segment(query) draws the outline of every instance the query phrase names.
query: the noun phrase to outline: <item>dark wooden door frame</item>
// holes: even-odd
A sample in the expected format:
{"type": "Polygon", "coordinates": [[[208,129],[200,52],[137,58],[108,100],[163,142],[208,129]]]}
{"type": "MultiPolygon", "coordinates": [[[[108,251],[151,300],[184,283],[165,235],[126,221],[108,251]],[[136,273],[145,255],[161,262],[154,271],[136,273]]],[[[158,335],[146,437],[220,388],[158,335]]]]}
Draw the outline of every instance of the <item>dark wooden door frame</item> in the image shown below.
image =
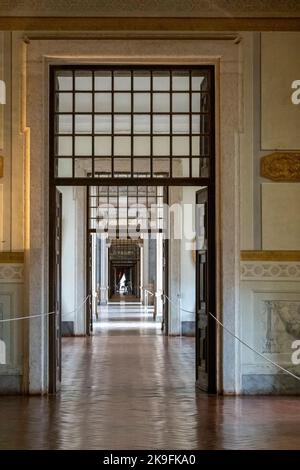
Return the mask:
{"type": "Polygon", "coordinates": [[[86,236],[86,296],[88,296],[86,303],[85,309],[86,315],[86,333],[89,337],[93,330],[93,325],[92,304],[93,300],[92,283],[92,234],[87,231],[86,236]]]}
{"type": "Polygon", "coordinates": [[[213,394],[217,392],[216,361],[216,323],[214,319],[209,313],[210,311],[215,317],[216,311],[216,253],[215,230],[215,198],[214,191],[209,187],[205,187],[196,192],[196,202],[198,202],[198,197],[204,195],[206,207],[205,214],[205,220],[207,232],[207,246],[204,254],[201,255],[196,249],[196,284],[195,295],[196,293],[195,335],[196,363],[195,361],[196,379],[196,384],[198,377],[198,361],[200,354],[199,322],[198,313],[200,308],[198,300],[200,296],[200,287],[199,256],[206,256],[206,260],[205,264],[206,268],[205,279],[205,304],[207,320],[205,352],[205,358],[207,373],[207,392],[213,394]]]}
{"type": "Polygon", "coordinates": [[[61,230],[62,222],[62,215],[61,211],[62,207],[62,194],[57,195],[58,189],[54,186],[50,188],[50,201],[52,202],[49,206],[49,291],[49,305],[51,306],[50,311],[56,312],[48,316],[49,340],[49,361],[48,365],[49,373],[49,380],[48,387],[49,393],[57,393],[58,385],[61,381],[61,295],[62,287],[61,264],[62,242],[61,230]],[[60,217],[59,240],[60,245],[59,250],[59,257],[60,255],[59,266],[60,272],[58,281],[57,277],[57,217],[60,217]],[[57,198],[59,198],[59,214],[57,214],[57,198]],[[59,304],[57,300],[57,289],[59,289],[59,304]],[[59,360],[59,372],[57,372],[58,367],[57,360],[59,360]],[[59,346],[60,350],[57,357],[57,349],[59,346]],[[59,282],[59,286],[57,286],[57,282],[59,282]],[[58,341],[60,344],[58,347],[58,341]]]}

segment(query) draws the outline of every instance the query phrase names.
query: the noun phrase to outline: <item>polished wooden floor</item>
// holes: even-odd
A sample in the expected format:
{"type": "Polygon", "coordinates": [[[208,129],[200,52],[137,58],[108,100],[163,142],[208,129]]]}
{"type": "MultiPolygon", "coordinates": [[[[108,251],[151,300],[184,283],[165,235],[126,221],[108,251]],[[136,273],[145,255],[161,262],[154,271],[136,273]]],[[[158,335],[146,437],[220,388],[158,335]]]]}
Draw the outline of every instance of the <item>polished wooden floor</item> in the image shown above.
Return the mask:
{"type": "Polygon", "coordinates": [[[260,397],[209,397],[198,392],[194,386],[194,343],[192,338],[167,338],[161,335],[160,324],[152,322],[152,315],[138,306],[131,305],[126,307],[110,306],[109,310],[100,312],[101,321],[96,325],[93,338],[64,338],[62,390],[57,397],[0,397],[0,449],[300,449],[300,398],[260,397]]]}

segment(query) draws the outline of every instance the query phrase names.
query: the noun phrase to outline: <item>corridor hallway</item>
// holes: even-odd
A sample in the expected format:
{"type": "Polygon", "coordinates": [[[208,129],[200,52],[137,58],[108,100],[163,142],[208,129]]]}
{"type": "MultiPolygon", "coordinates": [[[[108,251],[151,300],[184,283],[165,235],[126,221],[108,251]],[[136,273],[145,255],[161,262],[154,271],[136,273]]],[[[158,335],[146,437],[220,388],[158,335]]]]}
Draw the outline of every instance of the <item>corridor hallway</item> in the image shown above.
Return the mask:
{"type": "Polygon", "coordinates": [[[167,337],[162,334],[159,322],[153,323],[151,311],[147,313],[141,305],[111,304],[100,313],[101,320],[94,325],[94,334],[90,337],[72,337],[63,339],[63,387],[57,396],[41,397],[0,397],[0,449],[252,449],[297,449],[300,444],[300,403],[298,398],[268,397],[223,397],[207,396],[194,388],[194,338],[167,337]]]}

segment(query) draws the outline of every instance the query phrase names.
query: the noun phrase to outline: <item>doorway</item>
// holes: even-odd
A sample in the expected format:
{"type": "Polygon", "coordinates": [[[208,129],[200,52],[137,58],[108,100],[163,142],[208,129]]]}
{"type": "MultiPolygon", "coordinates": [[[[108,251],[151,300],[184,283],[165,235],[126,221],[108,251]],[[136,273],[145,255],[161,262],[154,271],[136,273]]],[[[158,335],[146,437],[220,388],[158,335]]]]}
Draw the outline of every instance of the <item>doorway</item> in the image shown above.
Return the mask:
{"type": "MultiPolygon", "coordinates": [[[[207,187],[210,204],[210,218],[215,218],[214,203],[214,68],[209,66],[185,67],[166,67],[158,66],[144,67],[114,66],[51,66],[50,108],[50,186],[79,186],[87,189],[86,204],[89,212],[90,194],[106,186],[108,193],[113,188],[156,188],[162,188],[163,194],[169,191],[165,188],[193,186],[207,187]]],[[[130,292],[138,298],[142,295],[138,288],[140,274],[132,262],[121,263],[117,260],[109,259],[107,274],[110,280],[108,296],[124,294],[130,292]]],[[[167,239],[162,241],[162,281],[164,285],[164,296],[170,294],[168,283],[170,249],[167,239]]],[[[93,278],[87,274],[86,293],[89,297],[86,310],[87,333],[92,330],[93,307],[93,278]]],[[[87,227],[87,272],[92,273],[93,254],[92,226],[87,227]]],[[[164,303],[163,328],[167,334],[172,334],[174,325],[170,324],[170,303],[164,303]]],[[[55,372],[51,370],[50,383],[56,384],[55,372]]],[[[215,274],[212,256],[210,270],[212,280],[215,274]]],[[[57,320],[54,315],[51,320],[53,332],[57,320]]],[[[196,292],[201,288],[201,281],[197,277],[196,292]]],[[[200,387],[213,392],[213,387],[205,387],[198,381],[200,387]]],[[[50,207],[53,207],[54,201],[50,190],[50,207]]],[[[216,350],[209,351],[215,362],[216,350]]],[[[55,222],[50,214],[49,222],[52,227],[55,222]]],[[[55,270],[49,271],[53,279],[55,270]]],[[[209,237],[215,237],[211,229],[209,237]]],[[[58,353],[54,350],[50,353],[54,356],[58,353]]],[[[209,289],[212,297],[215,290],[209,289]]],[[[214,310],[212,301],[209,307],[214,310]]],[[[57,386],[52,385],[53,392],[57,386]]],[[[53,305],[52,297],[49,305],[53,305]]]]}

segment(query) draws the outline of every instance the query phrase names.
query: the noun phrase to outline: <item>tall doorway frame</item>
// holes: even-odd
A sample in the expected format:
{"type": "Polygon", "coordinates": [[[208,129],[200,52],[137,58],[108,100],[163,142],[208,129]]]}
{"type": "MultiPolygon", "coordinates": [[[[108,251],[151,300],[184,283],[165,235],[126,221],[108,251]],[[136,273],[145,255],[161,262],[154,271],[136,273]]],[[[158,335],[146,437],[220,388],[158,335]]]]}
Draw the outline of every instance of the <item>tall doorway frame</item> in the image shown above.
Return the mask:
{"type": "MultiPolygon", "coordinates": [[[[213,217],[213,226],[215,226],[216,210],[215,203],[216,199],[215,188],[215,161],[216,153],[215,130],[215,65],[200,65],[154,65],[150,64],[144,65],[134,64],[108,65],[110,66],[100,65],[50,65],[50,82],[49,107],[50,115],[49,138],[49,231],[49,310],[54,309],[53,300],[53,287],[55,284],[53,260],[52,254],[53,240],[55,229],[54,222],[52,216],[54,209],[55,201],[54,194],[57,186],[82,186],[86,187],[99,185],[114,186],[124,185],[137,186],[146,186],[150,185],[171,187],[170,186],[199,186],[208,188],[209,200],[209,204],[211,208],[211,217],[213,217]],[[122,69],[143,70],[155,69],[160,70],[184,70],[188,69],[209,71],[211,83],[210,94],[211,105],[210,118],[210,130],[211,134],[210,149],[210,172],[209,177],[175,177],[171,176],[167,177],[153,178],[151,172],[151,177],[108,177],[102,178],[96,177],[85,177],[75,178],[73,173],[73,178],[55,177],[54,164],[54,137],[55,133],[54,114],[54,98],[55,90],[54,75],[56,70],[88,70],[92,68],[101,70],[112,69],[118,70],[122,69]]],[[[214,356],[211,361],[212,367],[212,373],[216,374],[216,362],[217,358],[216,343],[216,329],[210,318],[212,344],[215,345],[214,352],[214,356]]],[[[54,339],[53,335],[56,330],[56,315],[49,316],[49,344],[54,344],[54,339]]],[[[49,390],[52,394],[56,392],[56,372],[53,367],[49,367],[49,390]]],[[[216,279],[216,268],[215,264],[211,266],[212,278],[215,284],[210,286],[215,293],[216,279]]],[[[211,302],[211,308],[214,304],[214,314],[216,311],[216,298],[214,295],[214,302],[211,302]]],[[[216,233],[211,234],[214,238],[213,243],[215,247],[216,233]]],[[[50,357],[49,363],[53,363],[56,358],[50,357]]],[[[48,353],[55,354],[55,349],[52,348],[48,353]]],[[[212,393],[216,392],[215,388],[208,391],[212,393]]],[[[216,377],[210,383],[217,383],[216,377]]],[[[90,302],[88,302],[87,309],[90,309],[90,302]]]]}

